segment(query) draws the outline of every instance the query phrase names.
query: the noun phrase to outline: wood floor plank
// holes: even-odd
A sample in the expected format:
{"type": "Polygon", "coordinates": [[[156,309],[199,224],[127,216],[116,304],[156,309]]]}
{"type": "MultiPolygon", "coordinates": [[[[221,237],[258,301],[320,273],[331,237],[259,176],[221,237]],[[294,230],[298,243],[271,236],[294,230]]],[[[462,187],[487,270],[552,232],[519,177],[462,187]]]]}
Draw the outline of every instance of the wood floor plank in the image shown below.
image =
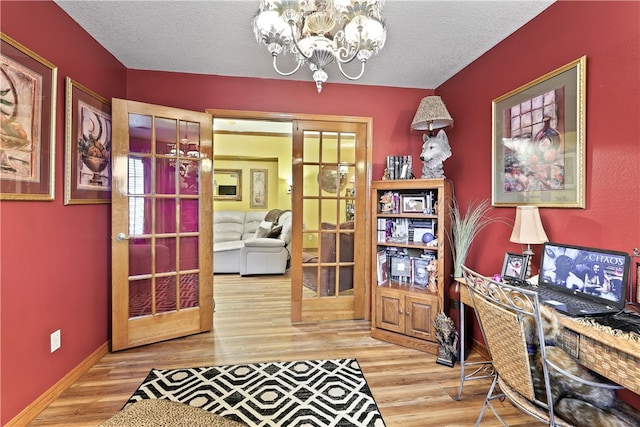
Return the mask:
{"type": "MultiPolygon", "coordinates": [[[[290,321],[290,292],[288,276],[242,277],[236,275],[215,275],[214,329],[210,332],[108,354],[76,382],[28,425],[35,426],[89,427],[100,424],[118,411],[154,367],[163,369],[287,360],[346,358],[357,359],[388,427],[470,426],[474,424],[489,385],[488,379],[466,383],[461,401],[453,400],[458,388],[459,374],[458,364],[452,369],[435,363],[436,356],[370,338],[370,322],[359,320],[292,325],[290,321]]],[[[501,415],[513,426],[529,426],[538,425],[507,402],[497,402],[501,415]]],[[[487,427],[500,426],[497,420],[489,411],[480,426],[487,427]]],[[[480,355],[472,353],[469,358],[480,360],[480,355]]]]}

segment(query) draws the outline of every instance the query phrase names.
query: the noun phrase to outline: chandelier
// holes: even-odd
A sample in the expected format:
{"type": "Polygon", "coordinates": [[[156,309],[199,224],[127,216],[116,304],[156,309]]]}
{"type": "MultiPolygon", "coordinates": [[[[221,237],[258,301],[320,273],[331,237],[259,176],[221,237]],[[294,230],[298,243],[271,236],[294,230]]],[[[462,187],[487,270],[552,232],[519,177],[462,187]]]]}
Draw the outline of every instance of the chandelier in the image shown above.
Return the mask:
{"type": "Polygon", "coordinates": [[[329,78],[324,68],[335,61],[341,73],[348,80],[358,80],[364,73],[366,61],[383,48],[386,40],[386,28],[380,13],[384,5],[384,0],[262,0],[253,21],[253,27],[256,38],[259,43],[266,46],[273,58],[273,67],[278,74],[288,76],[297,72],[306,62],[313,73],[318,92],[321,92],[323,83],[329,78]],[[291,71],[283,72],[276,66],[279,53],[292,54],[297,64],[291,71]],[[343,65],[349,63],[355,59],[361,62],[359,75],[351,76],[344,71],[343,65]]]}

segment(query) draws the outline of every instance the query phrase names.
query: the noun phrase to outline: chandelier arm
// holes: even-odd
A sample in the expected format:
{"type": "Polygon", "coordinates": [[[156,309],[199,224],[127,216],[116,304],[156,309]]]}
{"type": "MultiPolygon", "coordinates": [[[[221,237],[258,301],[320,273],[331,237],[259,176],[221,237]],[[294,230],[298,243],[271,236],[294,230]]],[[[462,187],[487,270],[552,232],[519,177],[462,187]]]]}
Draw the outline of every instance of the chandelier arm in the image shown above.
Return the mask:
{"type": "Polygon", "coordinates": [[[365,65],[366,61],[362,60],[361,63],[361,68],[360,73],[356,76],[353,77],[349,75],[344,71],[342,67],[342,63],[338,61],[337,64],[340,71],[342,75],[346,78],[350,80],[357,80],[363,76],[365,69],[365,65]]]}
{"type": "MultiPolygon", "coordinates": [[[[304,59],[309,60],[311,59],[312,55],[307,56],[304,53],[297,43],[297,39],[295,31],[295,27],[293,21],[289,20],[291,21],[288,22],[291,30],[291,38],[294,45],[299,55],[303,57],[304,59]]],[[[299,61],[299,65],[301,62],[303,61],[299,61]]]]}
{"type": "Polygon", "coordinates": [[[303,64],[303,61],[299,60],[296,66],[292,71],[288,72],[284,72],[280,71],[277,65],[277,57],[279,57],[275,54],[273,54],[273,67],[275,71],[279,74],[283,76],[288,76],[292,75],[298,71],[303,64]]]}

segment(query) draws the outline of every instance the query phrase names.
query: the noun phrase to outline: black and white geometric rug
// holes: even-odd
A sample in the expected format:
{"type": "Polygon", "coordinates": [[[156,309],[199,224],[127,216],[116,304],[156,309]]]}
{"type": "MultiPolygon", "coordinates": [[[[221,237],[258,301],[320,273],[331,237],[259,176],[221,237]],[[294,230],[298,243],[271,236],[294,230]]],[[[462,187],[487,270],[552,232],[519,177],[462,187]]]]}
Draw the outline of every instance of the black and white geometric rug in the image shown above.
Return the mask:
{"type": "Polygon", "coordinates": [[[281,426],[312,427],[330,426],[385,427],[384,422],[357,361],[353,359],[335,359],[261,363],[165,370],[153,369],[127,403],[131,403],[144,399],[165,399],[189,404],[252,426],[281,426]]]}

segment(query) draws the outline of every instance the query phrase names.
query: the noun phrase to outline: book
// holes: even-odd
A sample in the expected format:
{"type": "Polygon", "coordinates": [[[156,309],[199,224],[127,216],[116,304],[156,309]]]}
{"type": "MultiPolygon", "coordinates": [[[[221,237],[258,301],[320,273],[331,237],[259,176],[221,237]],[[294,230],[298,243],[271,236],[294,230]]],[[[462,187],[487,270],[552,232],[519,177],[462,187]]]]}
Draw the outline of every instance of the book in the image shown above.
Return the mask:
{"type": "Polygon", "coordinates": [[[377,281],[378,285],[384,284],[387,281],[388,277],[387,275],[388,271],[387,258],[387,254],[385,250],[377,251],[377,281]]]}

